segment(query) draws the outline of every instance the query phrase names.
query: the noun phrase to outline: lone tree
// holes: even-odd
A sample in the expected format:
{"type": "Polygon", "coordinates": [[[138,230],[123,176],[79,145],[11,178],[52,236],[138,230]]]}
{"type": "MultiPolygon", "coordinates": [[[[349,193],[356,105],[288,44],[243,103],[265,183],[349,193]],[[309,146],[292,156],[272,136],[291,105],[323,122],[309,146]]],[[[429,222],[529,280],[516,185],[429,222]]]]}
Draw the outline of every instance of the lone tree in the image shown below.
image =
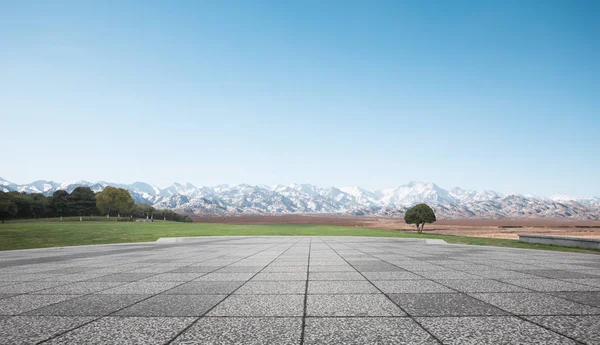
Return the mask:
{"type": "Polygon", "coordinates": [[[125,189],[107,186],[104,190],[96,195],[96,203],[98,208],[102,212],[107,214],[107,218],[109,217],[111,212],[117,212],[117,218],[120,217],[120,213],[130,211],[134,205],[134,201],[131,196],[129,191],[125,189]]]}
{"type": "Polygon", "coordinates": [[[432,223],[436,221],[436,217],[434,211],[426,204],[419,204],[406,211],[404,219],[407,224],[416,224],[417,229],[418,233],[422,233],[425,223],[432,223]]]}

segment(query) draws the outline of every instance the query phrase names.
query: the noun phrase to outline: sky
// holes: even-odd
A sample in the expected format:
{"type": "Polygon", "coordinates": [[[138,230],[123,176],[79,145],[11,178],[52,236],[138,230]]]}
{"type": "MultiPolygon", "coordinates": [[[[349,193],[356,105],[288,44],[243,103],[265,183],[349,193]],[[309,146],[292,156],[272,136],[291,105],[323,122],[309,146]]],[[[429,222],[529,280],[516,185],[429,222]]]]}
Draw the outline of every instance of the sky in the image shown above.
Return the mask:
{"type": "Polygon", "coordinates": [[[0,1],[0,177],[21,184],[41,179],[59,181],[80,180],[128,183],[142,181],[165,187],[175,181],[198,185],[311,183],[323,186],[360,186],[371,189],[390,188],[415,180],[433,182],[441,186],[539,195],[568,194],[583,197],[600,196],[600,2],[588,1],[294,1],[0,1]]]}

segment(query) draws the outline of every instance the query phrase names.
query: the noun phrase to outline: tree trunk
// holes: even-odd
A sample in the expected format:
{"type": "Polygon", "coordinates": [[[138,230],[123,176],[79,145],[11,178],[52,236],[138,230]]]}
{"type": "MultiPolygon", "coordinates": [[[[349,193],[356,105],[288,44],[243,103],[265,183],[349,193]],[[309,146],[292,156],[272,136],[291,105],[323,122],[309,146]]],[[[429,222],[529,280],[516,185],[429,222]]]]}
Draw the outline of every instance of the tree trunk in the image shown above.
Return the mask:
{"type": "Polygon", "coordinates": [[[82,216],[80,216],[80,222],[82,222],[82,216]]]}
{"type": "Polygon", "coordinates": [[[421,233],[423,231],[425,223],[422,223],[421,228],[421,233]]]}

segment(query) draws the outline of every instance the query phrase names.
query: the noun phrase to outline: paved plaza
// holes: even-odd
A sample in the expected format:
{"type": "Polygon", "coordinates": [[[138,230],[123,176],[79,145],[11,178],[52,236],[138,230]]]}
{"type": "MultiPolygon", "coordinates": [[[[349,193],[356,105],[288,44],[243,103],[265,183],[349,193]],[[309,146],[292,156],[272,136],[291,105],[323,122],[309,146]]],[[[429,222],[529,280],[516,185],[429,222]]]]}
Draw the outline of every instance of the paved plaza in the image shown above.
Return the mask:
{"type": "Polygon", "coordinates": [[[333,237],[205,237],[174,242],[59,248],[0,252],[0,344],[216,344],[460,344],[600,344],[600,256],[583,254],[472,246],[435,244],[416,239],[333,237]]]}

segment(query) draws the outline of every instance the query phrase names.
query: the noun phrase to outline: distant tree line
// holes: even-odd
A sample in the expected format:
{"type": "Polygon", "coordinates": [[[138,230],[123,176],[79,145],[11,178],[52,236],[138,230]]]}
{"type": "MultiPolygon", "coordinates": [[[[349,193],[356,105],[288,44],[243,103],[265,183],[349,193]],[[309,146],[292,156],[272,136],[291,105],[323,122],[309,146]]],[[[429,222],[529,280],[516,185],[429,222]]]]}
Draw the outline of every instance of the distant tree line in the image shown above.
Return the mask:
{"type": "Polygon", "coordinates": [[[108,186],[103,191],[95,193],[88,187],[78,187],[69,193],[63,190],[55,191],[50,197],[39,193],[29,194],[22,192],[6,192],[0,191],[0,217],[3,223],[5,219],[22,219],[78,216],[82,218],[102,215],[108,217],[123,217],[183,221],[187,222],[192,220],[186,215],[179,214],[170,210],[160,210],[144,204],[135,204],[128,190],[108,186]]]}

